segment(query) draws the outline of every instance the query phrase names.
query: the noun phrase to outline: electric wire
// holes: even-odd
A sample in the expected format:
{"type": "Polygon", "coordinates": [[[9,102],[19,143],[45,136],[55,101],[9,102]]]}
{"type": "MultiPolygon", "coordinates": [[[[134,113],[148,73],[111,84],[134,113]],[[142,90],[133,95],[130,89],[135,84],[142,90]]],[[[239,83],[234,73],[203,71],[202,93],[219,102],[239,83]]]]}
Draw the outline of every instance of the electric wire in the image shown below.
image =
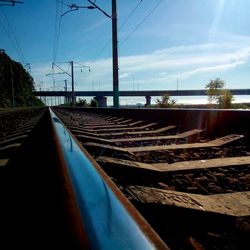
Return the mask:
{"type": "Polygon", "coordinates": [[[66,4],[63,0],[61,1],[57,1],[57,2],[62,4],[63,5],[68,6],[70,4],[66,4]]]}
{"type": "Polygon", "coordinates": [[[27,61],[24,55],[24,53],[22,47],[21,47],[16,35],[14,29],[13,29],[9,20],[6,14],[4,13],[3,13],[6,19],[11,33],[13,37],[18,49],[20,52],[21,57],[24,65],[27,61]]]}
{"type": "Polygon", "coordinates": [[[11,36],[11,35],[8,30],[5,26],[1,19],[0,20],[0,24],[1,24],[3,29],[8,37],[14,48],[18,54],[21,60],[21,55],[19,53],[18,48],[17,48],[15,43],[12,37],[11,36]]]}
{"type": "MultiPolygon", "coordinates": [[[[122,27],[126,26],[125,25],[135,12],[140,5],[141,5],[142,1],[143,0],[141,0],[130,13],[125,20],[120,26],[118,29],[118,33],[122,28],[122,27]]],[[[120,54],[120,46],[118,46],[118,54],[120,54]]],[[[120,57],[118,57],[118,65],[120,65],[120,57]]]]}
{"type": "Polygon", "coordinates": [[[53,62],[55,62],[56,61],[58,49],[60,37],[61,31],[61,26],[62,18],[61,16],[63,8],[63,5],[67,5],[63,2],[65,1],[59,1],[57,0],[56,5],[56,9],[55,24],[54,37],[54,41],[53,58],[53,62]],[[61,4],[60,13],[60,17],[59,14],[59,4],[61,4]]]}
{"type": "Polygon", "coordinates": [[[57,30],[58,14],[58,10],[59,2],[58,0],[56,1],[56,5],[55,20],[54,35],[54,39],[53,54],[52,61],[55,62],[55,56],[56,58],[55,53],[56,49],[54,48],[56,48],[56,44],[57,38],[56,39],[57,35],[57,30]]]}
{"type": "Polygon", "coordinates": [[[143,0],[141,0],[130,13],[125,20],[120,26],[118,29],[119,32],[124,25],[125,27],[125,25],[131,17],[135,12],[140,5],[141,5],[142,1],[143,0]]]}
{"type": "Polygon", "coordinates": [[[21,3],[21,4],[24,2],[16,1],[12,0],[14,1],[10,0],[1,0],[1,2],[7,2],[3,4],[0,4],[0,6],[13,6],[14,7],[16,3],[21,3]]]}
{"type": "Polygon", "coordinates": [[[6,21],[6,27],[5,25],[0,19],[0,21],[4,30],[11,42],[18,55],[20,58],[21,62],[23,65],[27,62],[22,49],[15,33],[14,29],[13,29],[11,24],[7,16],[4,12],[5,11],[1,10],[2,15],[5,19],[6,21]]]}
{"type": "Polygon", "coordinates": [[[133,34],[146,20],[157,8],[163,1],[164,0],[160,0],[148,14],[140,21],[137,25],[129,34],[120,44],[119,47],[120,47],[126,43],[127,41],[133,34]]]}
{"type": "Polygon", "coordinates": [[[94,58],[94,59],[91,60],[94,61],[103,53],[103,52],[106,48],[111,42],[112,39],[109,39],[105,44],[103,47],[99,52],[94,58]]]}
{"type": "MultiPolygon", "coordinates": [[[[129,14],[122,24],[119,26],[118,31],[119,32],[125,25],[135,12],[142,2],[142,0],[141,0],[129,14]]],[[[113,39],[109,39],[102,48],[99,52],[94,58],[92,61],[95,61],[102,53],[107,47],[111,42],[112,40],[113,39]]]]}

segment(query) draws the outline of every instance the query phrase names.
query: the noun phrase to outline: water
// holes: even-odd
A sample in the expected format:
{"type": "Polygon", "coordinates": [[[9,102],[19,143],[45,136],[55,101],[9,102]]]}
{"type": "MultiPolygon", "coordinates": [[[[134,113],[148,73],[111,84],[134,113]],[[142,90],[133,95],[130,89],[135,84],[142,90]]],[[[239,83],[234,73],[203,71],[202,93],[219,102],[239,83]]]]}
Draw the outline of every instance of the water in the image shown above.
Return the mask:
{"type": "MultiPolygon", "coordinates": [[[[208,99],[207,96],[187,96],[183,97],[179,96],[177,97],[170,97],[170,100],[175,100],[177,104],[206,104],[208,103],[208,99]]],[[[120,97],[120,105],[130,106],[131,105],[144,105],[146,101],[145,98],[146,97],[120,97]]],[[[242,96],[234,96],[234,100],[233,103],[250,103],[250,96],[244,95],[240,95],[242,96]]],[[[151,100],[151,104],[155,104],[157,99],[161,99],[161,97],[152,97],[151,100]]],[[[107,102],[108,102],[108,106],[112,106],[113,104],[112,97],[108,97],[107,102]]]]}
{"type": "MultiPolygon", "coordinates": [[[[207,96],[187,96],[183,97],[180,96],[176,97],[170,97],[171,100],[175,100],[177,104],[207,104],[208,100],[207,96]]],[[[146,101],[145,97],[120,97],[120,105],[125,106],[144,106],[146,102],[146,101]]],[[[234,100],[233,103],[250,103],[250,96],[246,95],[241,95],[239,96],[234,96],[234,100]]],[[[64,98],[61,97],[59,101],[58,102],[58,97],[54,98],[46,98],[46,104],[51,107],[51,103],[52,101],[52,105],[56,105],[64,103],[64,98]]],[[[107,101],[107,105],[109,106],[113,106],[113,98],[108,96],[107,101]]],[[[156,104],[156,102],[157,98],[161,99],[161,97],[152,97],[151,100],[151,105],[156,104]]],[[[88,104],[90,102],[92,98],[90,97],[81,97],[81,99],[86,99],[88,104]]]]}

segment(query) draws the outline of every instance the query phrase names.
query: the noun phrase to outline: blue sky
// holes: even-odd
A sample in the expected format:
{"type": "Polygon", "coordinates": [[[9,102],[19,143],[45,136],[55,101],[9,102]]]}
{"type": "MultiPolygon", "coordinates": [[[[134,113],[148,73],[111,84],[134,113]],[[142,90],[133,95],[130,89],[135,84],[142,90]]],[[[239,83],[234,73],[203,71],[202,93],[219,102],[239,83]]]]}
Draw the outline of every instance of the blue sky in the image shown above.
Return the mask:
{"type": "MultiPolygon", "coordinates": [[[[138,89],[142,90],[171,89],[177,89],[177,78],[179,89],[203,89],[210,80],[219,77],[226,81],[226,88],[249,88],[250,70],[250,0],[122,0],[117,0],[118,22],[120,90],[129,90],[138,89]]],[[[60,14],[68,10],[67,5],[72,3],[84,6],[89,6],[88,0],[66,0],[62,1],[50,0],[37,1],[31,0],[23,0],[24,4],[18,4],[14,7],[0,7],[0,45],[14,60],[31,64],[31,74],[37,84],[37,88],[47,89],[53,87],[53,77],[44,76],[51,72],[51,64],[55,59],[61,67],[67,70],[69,65],[61,63],[73,60],[83,65],[90,66],[91,72],[84,68],[81,73],[80,67],[75,69],[76,90],[112,90],[111,31],[111,20],[97,10],[82,9],[67,14],[61,18],[60,14]],[[13,33],[9,32],[11,26],[13,33]]],[[[97,0],[96,4],[107,12],[111,14],[111,0],[97,0]]],[[[58,89],[62,89],[64,79],[70,80],[67,75],[56,75],[54,79],[58,89]]]]}

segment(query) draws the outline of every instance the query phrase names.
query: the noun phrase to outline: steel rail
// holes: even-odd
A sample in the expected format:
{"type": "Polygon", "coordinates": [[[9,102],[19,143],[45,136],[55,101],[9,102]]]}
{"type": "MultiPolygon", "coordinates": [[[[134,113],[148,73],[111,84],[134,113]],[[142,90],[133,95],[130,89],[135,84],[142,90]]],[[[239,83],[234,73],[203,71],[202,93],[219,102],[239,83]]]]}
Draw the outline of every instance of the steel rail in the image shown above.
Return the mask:
{"type": "Polygon", "coordinates": [[[111,180],[99,166],[76,140],[52,110],[50,110],[52,123],[55,131],[55,135],[61,149],[64,163],[66,165],[67,171],[74,193],[76,203],[79,209],[83,228],[87,236],[90,249],[169,249],[166,245],[119,190],[111,180]]]}

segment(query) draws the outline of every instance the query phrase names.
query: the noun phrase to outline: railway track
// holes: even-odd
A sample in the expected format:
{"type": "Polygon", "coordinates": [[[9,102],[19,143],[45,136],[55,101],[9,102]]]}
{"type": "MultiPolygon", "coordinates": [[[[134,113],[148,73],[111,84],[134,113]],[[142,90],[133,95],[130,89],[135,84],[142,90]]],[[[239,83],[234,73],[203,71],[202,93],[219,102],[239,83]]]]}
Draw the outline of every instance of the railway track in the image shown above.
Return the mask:
{"type": "Polygon", "coordinates": [[[81,232],[75,218],[80,219],[76,216],[72,219],[71,211],[73,207],[70,196],[63,177],[63,173],[61,167],[61,160],[59,159],[54,139],[55,135],[52,128],[51,119],[48,109],[44,108],[21,108],[1,112],[0,117],[0,220],[1,239],[0,244],[0,249],[15,249],[19,248],[32,249],[83,249],[81,244],[82,240],[78,236],[81,232]],[[75,228],[78,228],[77,233],[75,228]]]}
{"type": "Polygon", "coordinates": [[[81,249],[243,249],[249,244],[250,228],[250,141],[250,117],[248,111],[185,110],[109,109],[79,109],[53,108],[53,110],[37,109],[26,109],[0,113],[0,187],[2,202],[0,211],[1,227],[5,233],[2,238],[9,245],[9,249],[22,245],[29,249],[38,247],[46,248],[81,249]],[[29,240],[31,237],[36,245],[29,240]]]}
{"type": "Polygon", "coordinates": [[[216,128],[210,132],[205,122],[203,127],[198,124],[192,127],[174,122],[167,118],[165,122],[155,122],[149,119],[141,119],[93,113],[60,109],[56,109],[56,113],[70,131],[99,164],[123,193],[146,219],[154,229],[171,249],[245,249],[250,235],[250,223],[249,219],[250,211],[250,158],[249,137],[239,129],[232,128],[221,131],[220,135],[216,137],[216,128]]]}
{"type": "Polygon", "coordinates": [[[14,111],[9,110],[5,112],[1,112],[0,115],[1,122],[0,123],[0,167],[4,167],[9,161],[12,156],[16,157],[22,145],[26,140],[44,113],[45,109],[44,108],[24,109],[18,109],[14,111]]]}

